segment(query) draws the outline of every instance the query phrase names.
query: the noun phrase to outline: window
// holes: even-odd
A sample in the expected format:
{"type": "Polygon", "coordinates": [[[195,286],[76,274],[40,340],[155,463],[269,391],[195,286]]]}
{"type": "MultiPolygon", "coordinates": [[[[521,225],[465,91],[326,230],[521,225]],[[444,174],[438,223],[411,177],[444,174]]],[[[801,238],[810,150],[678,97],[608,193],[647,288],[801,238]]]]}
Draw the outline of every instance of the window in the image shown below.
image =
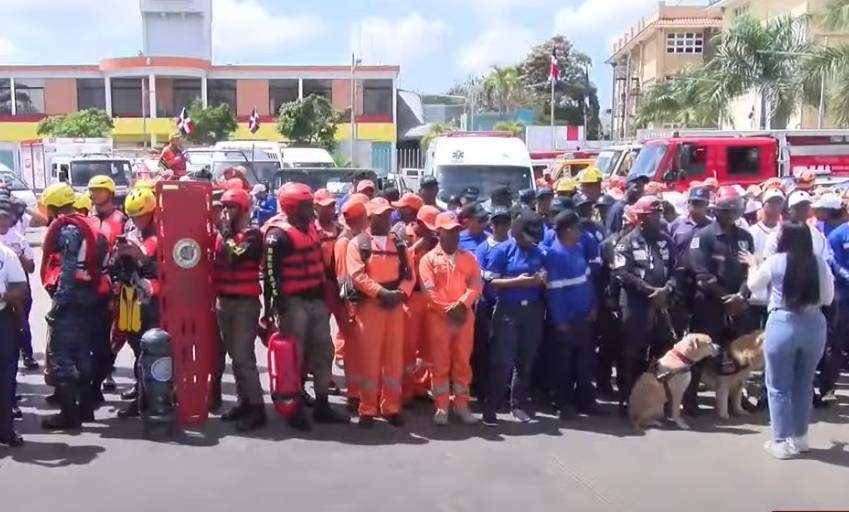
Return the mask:
{"type": "Polygon", "coordinates": [[[17,112],[18,115],[43,114],[45,109],[44,90],[44,81],[37,79],[27,79],[23,80],[17,79],[15,82],[15,96],[17,112]]]}
{"type": "Polygon", "coordinates": [[[12,102],[11,79],[0,79],[0,115],[11,115],[12,111],[12,102]]]}
{"type": "Polygon", "coordinates": [[[737,7],[733,9],[732,14],[734,18],[738,17],[745,16],[749,15],[750,11],[749,5],[748,3],[737,7]]]}
{"type": "Polygon", "coordinates": [[[727,148],[727,167],[729,175],[755,175],[759,174],[761,167],[761,156],[759,147],[745,146],[736,146],[727,148]]]}
{"type": "Polygon", "coordinates": [[[76,79],[77,91],[77,100],[79,110],[92,109],[96,109],[105,110],[106,106],[106,98],[105,81],[102,79],[76,79]]]}
{"type": "Polygon", "coordinates": [[[269,114],[276,116],[281,106],[282,105],[299,99],[299,80],[295,79],[282,79],[278,80],[269,80],[269,114]]]}
{"type": "Polygon", "coordinates": [[[369,80],[364,80],[363,89],[363,115],[376,115],[391,116],[393,111],[393,85],[391,79],[373,79],[369,80]]]}
{"type": "Polygon", "coordinates": [[[173,95],[173,105],[169,106],[165,105],[166,112],[162,115],[166,117],[174,117],[178,115],[184,107],[189,110],[194,100],[202,98],[202,83],[201,79],[174,79],[172,87],[173,95]]]}
{"type": "Polygon", "coordinates": [[[697,32],[691,32],[687,33],[668,33],[666,43],[666,54],[702,54],[704,46],[704,37],[703,33],[697,32]]]}
{"type": "Polygon", "coordinates": [[[331,100],[332,94],[332,80],[314,79],[305,79],[303,82],[303,97],[305,98],[313,94],[320,96],[323,96],[329,100],[331,100]]]}
{"type": "Polygon", "coordinates": [[[694,144],[686,144],[681,146],[681,152],[689,152],[689,156],[685,158],[685,164],[683,168],[688,178],[707,176],[707,147],[694,144]],[[687,164],[686,160],[690,161],[687,164]]]}
{"type": "Polygon", "coordinates": [[[120,117],[141,117],[147,110],[147,106],[143,106],[143,85],[144,79],[120,78],[115,78],[111,80],[111,88],[113,116],[120,117]]]}
{"type": "Polygon", "coordinates": [[[237,110],[237,93],[236,80],[215,79],[207,81],[208,93],[208,104],[211,106],[218,106],[226,103],[234,114],[237,110]]]}

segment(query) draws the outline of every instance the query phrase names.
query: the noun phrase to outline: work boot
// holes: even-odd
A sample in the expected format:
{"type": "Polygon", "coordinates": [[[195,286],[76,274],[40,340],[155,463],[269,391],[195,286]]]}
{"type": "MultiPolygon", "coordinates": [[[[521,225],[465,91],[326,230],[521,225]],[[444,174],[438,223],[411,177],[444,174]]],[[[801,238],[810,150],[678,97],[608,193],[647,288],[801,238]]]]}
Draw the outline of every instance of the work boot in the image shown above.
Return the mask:
{"type": "Polygon", "coordinates": [[[224,421],[231,422],[239,420],[249,412],[250,405],[246,401],[240,400],[237,404],[223,414],[222,413],[221,420],[224,421]]]}
{"type": "Polygon", "coordinates": [[[121,394],[121,399],[127,401],[132,400],[136,400],[138,397],[138,384],[134,384],[133,387],[121,394]]]}
{"type": "Polygon", "coordinates": [[[302,432],[306,432],[312,430],[312,425],[303,408],[303,405],[301,405],[296,413],[291,417],[287,421],[290,427],[294,429],[302,432]]]}
{"type": "Polygon", "coordinates": [[[320,424],[333,424],[350,423],[350,417],[337,412],[331,407],[327,396],[322,396],[317,397],[313,411],[313,422],[320,424]]]}
{"type": "Polygon", "coordinates": [[[106,393],[110,393],[116,391],[116,384],[111,374],[107,376],[102,385],[102,391],[106,393]]]}
{"type": "Polygon", "coordinates": [[[12,413],[13,419],[19,419],[23,418],[23,414],[22,411],[19,406],[15,405],[12,408],[12,413]]]}
{"type": "Polygon", "coordinates": [[[264,404],[256,404],[250,405],[246,404],[242,414],[236,422],[236,428],[238,431],[245,432],[255,430],[264,427],[267,422],[267,418],[264,404]]]}
{"type": "Polygon", "coordinates": [[[30,371],[34,371],[39,369],[39,364],[31,355],[23,357],[23,365],[26,370],[30,371]]]}
{"type": "Polygon", "coordinates": [[[134,400],[118,411],[117,416],[120,418],[136,418],[140,416],[140,410],[138,400],[134,400]]]}
{"type": "Polygon", "coordinates": [[[59,400],[60,410],[58,414],[52,415],[46,418],[42,422],[42,428],[49,431],[62,430],[77,430],[81,428],[81,424],[77,399],[77,393],[73,386],[65,385],[57,387],[57,393],[59,400]]]}
{"type": "Polygon", "coordinates": [[[391,425],[395,427],[400,427],[404,426],[405,422],[403,415],[399,413],[396,413],[385,416],[385,420],[391,425]]]}
{"type": "Polygon", "coordinates": [[[24,439],[18,434],[13,431],[10,435],[0,436],[0,444],[12,448],[16,448],[24,445],[24,439]]]}
{"type": "Polygon", "coordinates": [[[360,416],[358,423],[359,427],[365,429],[369,429],[373,428],[376,419],[372,416],[360,416]]]}
{"type": "Polygon", "coordinates": [[[349,413],[354,414],[358,412],[360,401],[358,398],[352,397],[346,400],[346,405],[349,413]]]}

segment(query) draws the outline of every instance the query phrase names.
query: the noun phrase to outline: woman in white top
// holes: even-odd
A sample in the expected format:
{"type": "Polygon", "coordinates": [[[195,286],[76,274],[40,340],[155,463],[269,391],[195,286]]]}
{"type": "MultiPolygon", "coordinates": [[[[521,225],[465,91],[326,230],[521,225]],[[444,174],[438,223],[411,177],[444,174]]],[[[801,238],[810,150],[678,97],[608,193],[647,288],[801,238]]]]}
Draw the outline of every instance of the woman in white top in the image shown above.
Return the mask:
{"type": "Polygon", "coordinates": [[[752,293],[769,290],[768,309],[769,313],[765,333],[766,382],[768,391],[772,438],[763,447],[774,457],[784,459],[809,450],[808,433],[813,397],[813,383],[817,366],[822,357],[826,343],[827,326],[821,307],[830,304],[834,298],[834,281],[829,266],[822,256],[814,253],[811,231],[804,222],[787,222],[782,225],[778,239],[777,252],[760,263],[754,255],[746,253],[740,257],[750,265],[747,284],[752,293]]]}

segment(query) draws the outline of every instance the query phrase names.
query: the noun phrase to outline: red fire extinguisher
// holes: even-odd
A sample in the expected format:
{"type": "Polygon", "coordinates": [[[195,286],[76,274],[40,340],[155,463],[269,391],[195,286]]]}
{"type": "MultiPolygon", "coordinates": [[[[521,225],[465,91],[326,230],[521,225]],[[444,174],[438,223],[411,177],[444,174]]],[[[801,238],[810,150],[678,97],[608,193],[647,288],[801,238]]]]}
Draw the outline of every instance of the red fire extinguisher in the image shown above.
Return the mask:
{"type": "Polygon", "coordinates": [[[271,396],[275,408],[280,415],[287,419],[292,417],[299,409],[301,397],[301,383],[300,370],[297,356],[295,339],[291,336],[282,336],[276,331],[271,334],[268,344],[268,362],[271,396]]]}

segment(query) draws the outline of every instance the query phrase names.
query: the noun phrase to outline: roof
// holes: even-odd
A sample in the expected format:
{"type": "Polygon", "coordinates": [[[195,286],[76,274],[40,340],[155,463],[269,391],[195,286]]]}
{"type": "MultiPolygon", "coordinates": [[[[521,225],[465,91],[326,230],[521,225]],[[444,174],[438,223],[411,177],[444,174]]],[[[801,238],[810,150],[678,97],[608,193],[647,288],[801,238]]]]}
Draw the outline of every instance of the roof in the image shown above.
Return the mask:
{"type": "Polygon", "coordinates": [[[647,24],[636,34],[616,50],[613,55],[606,60],[606,64],[611,64],[616,57],[632,49],[634,45],[640,42],[649,35],[659,28],[718,28],[723,26],[723,20],[720,14],[715,16],[689,17],[663,18],[658,19],[647,24]]]}

